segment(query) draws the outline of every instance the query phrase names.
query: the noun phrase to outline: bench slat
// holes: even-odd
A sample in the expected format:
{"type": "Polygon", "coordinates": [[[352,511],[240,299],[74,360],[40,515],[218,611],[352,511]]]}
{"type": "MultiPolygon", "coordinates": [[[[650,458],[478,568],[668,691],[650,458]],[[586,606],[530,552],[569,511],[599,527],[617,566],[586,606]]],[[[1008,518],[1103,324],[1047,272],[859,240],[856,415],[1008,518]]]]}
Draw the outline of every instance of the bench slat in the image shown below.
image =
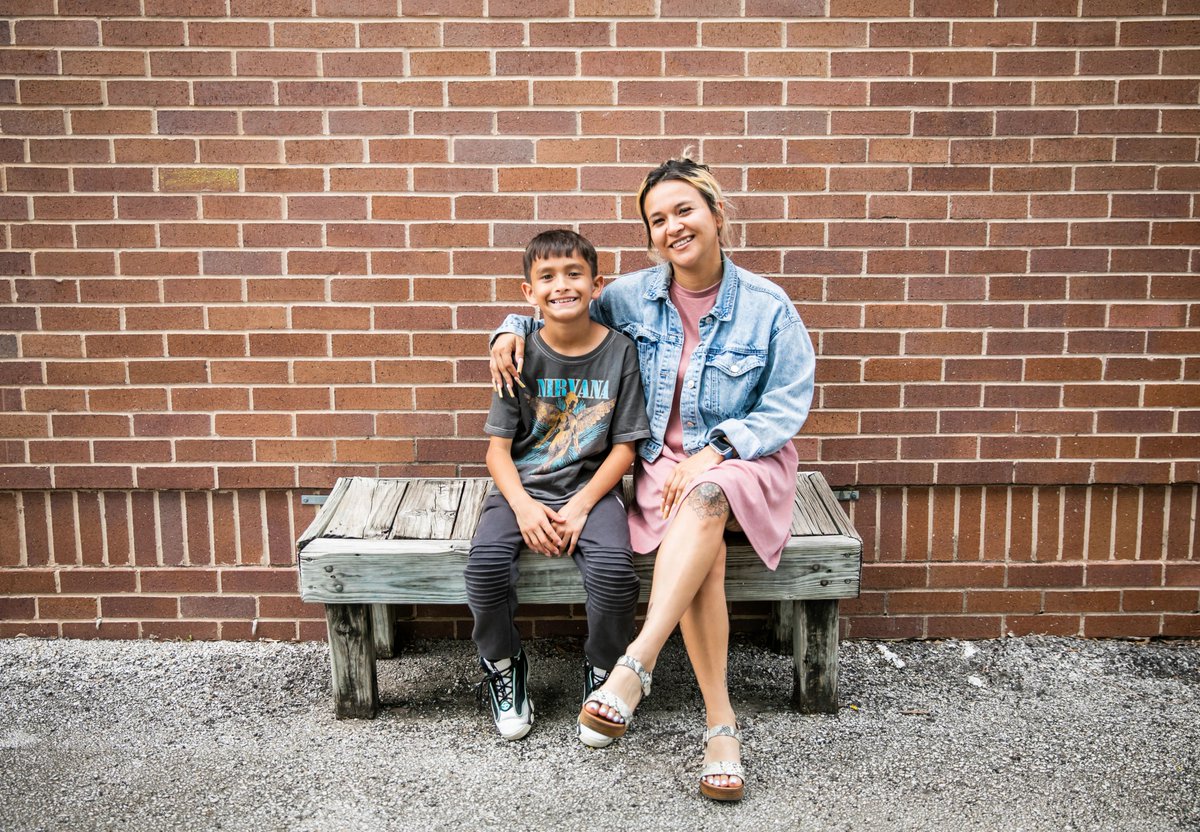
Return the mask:
{"type": "Polygon", "coordinates": [[[491,485],[491,480],[486,478],[473,478],[465,481],[465,486],[460,501],[453,531],[449,537],[468,540],[473,537],[481,515],[484,501],[491,485]]]}
{"type": "Polygon", "coordinates": [[[429,479],[416,479],[411,482],[401,501],[390,536],[394,538],[415,539],[448,539],[453,529],[460,499],[465,486],[465,480],[429,479]]]}
{"type": "Polygon", "coordinates": [[[792,535],[818,535],[828,533],[821,521],[821,512],[815,511],[811,503],[813,498],[807,491],[807,480],[803,477],[799,477],[793,503],[793,520],[792,535]]]}
{"type": "Polygon", "coordinates": [[[348,488],[352,478],[343,478],[337,479],[326,500],[297,543],[298,549],[303,549],[308,542],[323,535],[336,513],[341,500],[348,488]]]}
{"type": "Polygon", "coordinates": [[[842,530],[829,514],[829,510],[821,500],[820,491],[829,487],[822,482],[819,486],[809,474],[808,477],[800,477],[797,481],[796,487],[797,493],[804,492],[804,503],[817,518],[817,528],[821,528],[821,534],[843,534],[842,530]]]}
{"type": "Polygon", "coordinates": [[[374,491],[379,480],[365,477],[353,477],[337,506],[332,511],[332,518],[323,536],[343,538],[361,538],[372,506],[374,491]]]}
{"type": "Polygon", "coordinates": [[[391,531],[403,497],[407,491],[409,484],[406,480],[387,479],[379,480],[372,497],[372,505],[362,534],[365,539],[380,539],[388,537],[391,531]]]}
{"type": "MultiPolygon", "coordinates": [[[[328,603],[414,603],[454,604],[467,602],[462,574],[469,550],[468,540],[342,540],[323,538],[312,542],[300,556],[301,597],[304,601],[328,603]]],[[[785,548],[777,571],[766,570],[757,554],[748,546],[729,546],[727,558],[726,589],[729,600],[776,600],[849,598],[858,596],[861,543],[857,539],[839,535],[794,537],[785,548]]],[[[578,569],[569,558],[548,558],[525,550],[520,557],[521,578],[517,586],[522,603],[580,603],[586,599],[578,569]]],[[[633,562],[643,579],[642,600],[647,600],[654,557],[637,555],[633,562]]]]}
{"type": "Polygon", "coordinates": [[[839,533],[856,538],[861,541],[861,537],[851,523],[848,516],[838,503],[836,498],[824,477],[818,472],[810,472],[809,477],[815,485],[814,492],[817,498],[821,502],[832,519],[839,533]]]}

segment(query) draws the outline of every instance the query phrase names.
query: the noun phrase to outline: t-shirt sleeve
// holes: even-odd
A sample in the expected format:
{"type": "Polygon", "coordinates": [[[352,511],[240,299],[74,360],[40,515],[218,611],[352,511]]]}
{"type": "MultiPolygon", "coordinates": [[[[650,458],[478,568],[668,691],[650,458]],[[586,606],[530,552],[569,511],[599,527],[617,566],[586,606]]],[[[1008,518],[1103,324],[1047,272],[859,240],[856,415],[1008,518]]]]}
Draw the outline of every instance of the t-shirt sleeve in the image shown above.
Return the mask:
{"type": "Polygon", "coordinates": [[[486,434],[503,438],[511,438],[516,435],[520,422],[520,410],[519,399],[513,396],[506,395],[502,397],[493,391],[491,406],[485,423],[484,430],[486,434]]]}
{"type": "Polygon", "coordinates": [[[611,442],[615,444],[639,440],[651,436],[636,348],[631,341],[622,336],[624,351],[622,363],[621,382],[617,397],[611,429],[611,442]]]}

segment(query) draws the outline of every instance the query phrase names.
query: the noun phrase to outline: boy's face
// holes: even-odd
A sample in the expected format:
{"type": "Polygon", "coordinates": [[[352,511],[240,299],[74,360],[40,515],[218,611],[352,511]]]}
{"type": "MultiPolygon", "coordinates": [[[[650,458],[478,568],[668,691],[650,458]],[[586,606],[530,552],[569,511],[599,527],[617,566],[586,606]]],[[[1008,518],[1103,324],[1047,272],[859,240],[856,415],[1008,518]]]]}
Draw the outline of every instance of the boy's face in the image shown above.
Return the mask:
{"type": "Polygon", "coordinates": [[[587,263],[578,255],[563,256],[535,260],[531,267],[528,282],[522,283],[522,290],[527,301],[540,309],[545,320],[567,323],[588,316],[588,304],[602,289],[604,279],[600,276],[593,276],[587,263]]]}

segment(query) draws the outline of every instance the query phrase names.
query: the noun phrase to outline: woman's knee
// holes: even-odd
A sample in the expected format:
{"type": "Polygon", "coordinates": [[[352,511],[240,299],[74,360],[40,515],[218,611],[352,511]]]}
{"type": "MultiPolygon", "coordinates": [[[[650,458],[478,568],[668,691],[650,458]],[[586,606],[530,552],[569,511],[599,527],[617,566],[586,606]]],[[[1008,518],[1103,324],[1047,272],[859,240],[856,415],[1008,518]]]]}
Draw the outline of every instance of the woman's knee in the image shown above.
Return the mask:
{"type": "Polygon", "coordinates": [[[691,514],[704,525],[715,525],[723,529],[731,514],[729,502],[722,488],[714,483],[706,482],[700,484],[690,492],[684,502],[684,507],[690,510],[691,514]]]}

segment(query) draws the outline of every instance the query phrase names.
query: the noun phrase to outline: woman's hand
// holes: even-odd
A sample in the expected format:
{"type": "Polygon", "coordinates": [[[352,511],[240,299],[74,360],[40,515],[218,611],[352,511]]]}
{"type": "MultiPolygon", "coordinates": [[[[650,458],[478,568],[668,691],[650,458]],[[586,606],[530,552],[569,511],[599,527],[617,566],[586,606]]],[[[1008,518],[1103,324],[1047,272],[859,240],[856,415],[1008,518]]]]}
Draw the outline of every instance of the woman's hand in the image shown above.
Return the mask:
{"type": "Polygon", "coordinates": [[[498,336],[493,343],[490,353],[490,370],[493,387],[498,395],[503,395],[502,386],[507,389],[509,395],[514,395],[513,381],[520,386],[524,386],[520,378],[520,373],[523,365],[524,339],[512,333],[505,333],[498,336]]]}
{"type": "Polygon", "coordinates": [[[666,518],[671,514],[687,492],[687,487],[696,476],[720,463],[723,457],[707,445],[697,453],[689,457],[674,468],[664,487],[660,509],[662,517],[666,518]]]}
{"type": "Polygon", "coordinates": [[[555,530],[554,524],[562,521],[562,516],[557,512],[532,498],[529,498],[512,507],[522,536],[527,546],[532,550],[547,556],[557,556],[561,554],[562,538],[555,530]]]}
{"type": "Polygon", "coordinates": [[[568,556],[572,555],[591,510],[591,506],[578,494],[560,508],[558,513],[562,520],[554,524],[555,531],[559,534],[563,542],[559,554],[568,556]]]}

